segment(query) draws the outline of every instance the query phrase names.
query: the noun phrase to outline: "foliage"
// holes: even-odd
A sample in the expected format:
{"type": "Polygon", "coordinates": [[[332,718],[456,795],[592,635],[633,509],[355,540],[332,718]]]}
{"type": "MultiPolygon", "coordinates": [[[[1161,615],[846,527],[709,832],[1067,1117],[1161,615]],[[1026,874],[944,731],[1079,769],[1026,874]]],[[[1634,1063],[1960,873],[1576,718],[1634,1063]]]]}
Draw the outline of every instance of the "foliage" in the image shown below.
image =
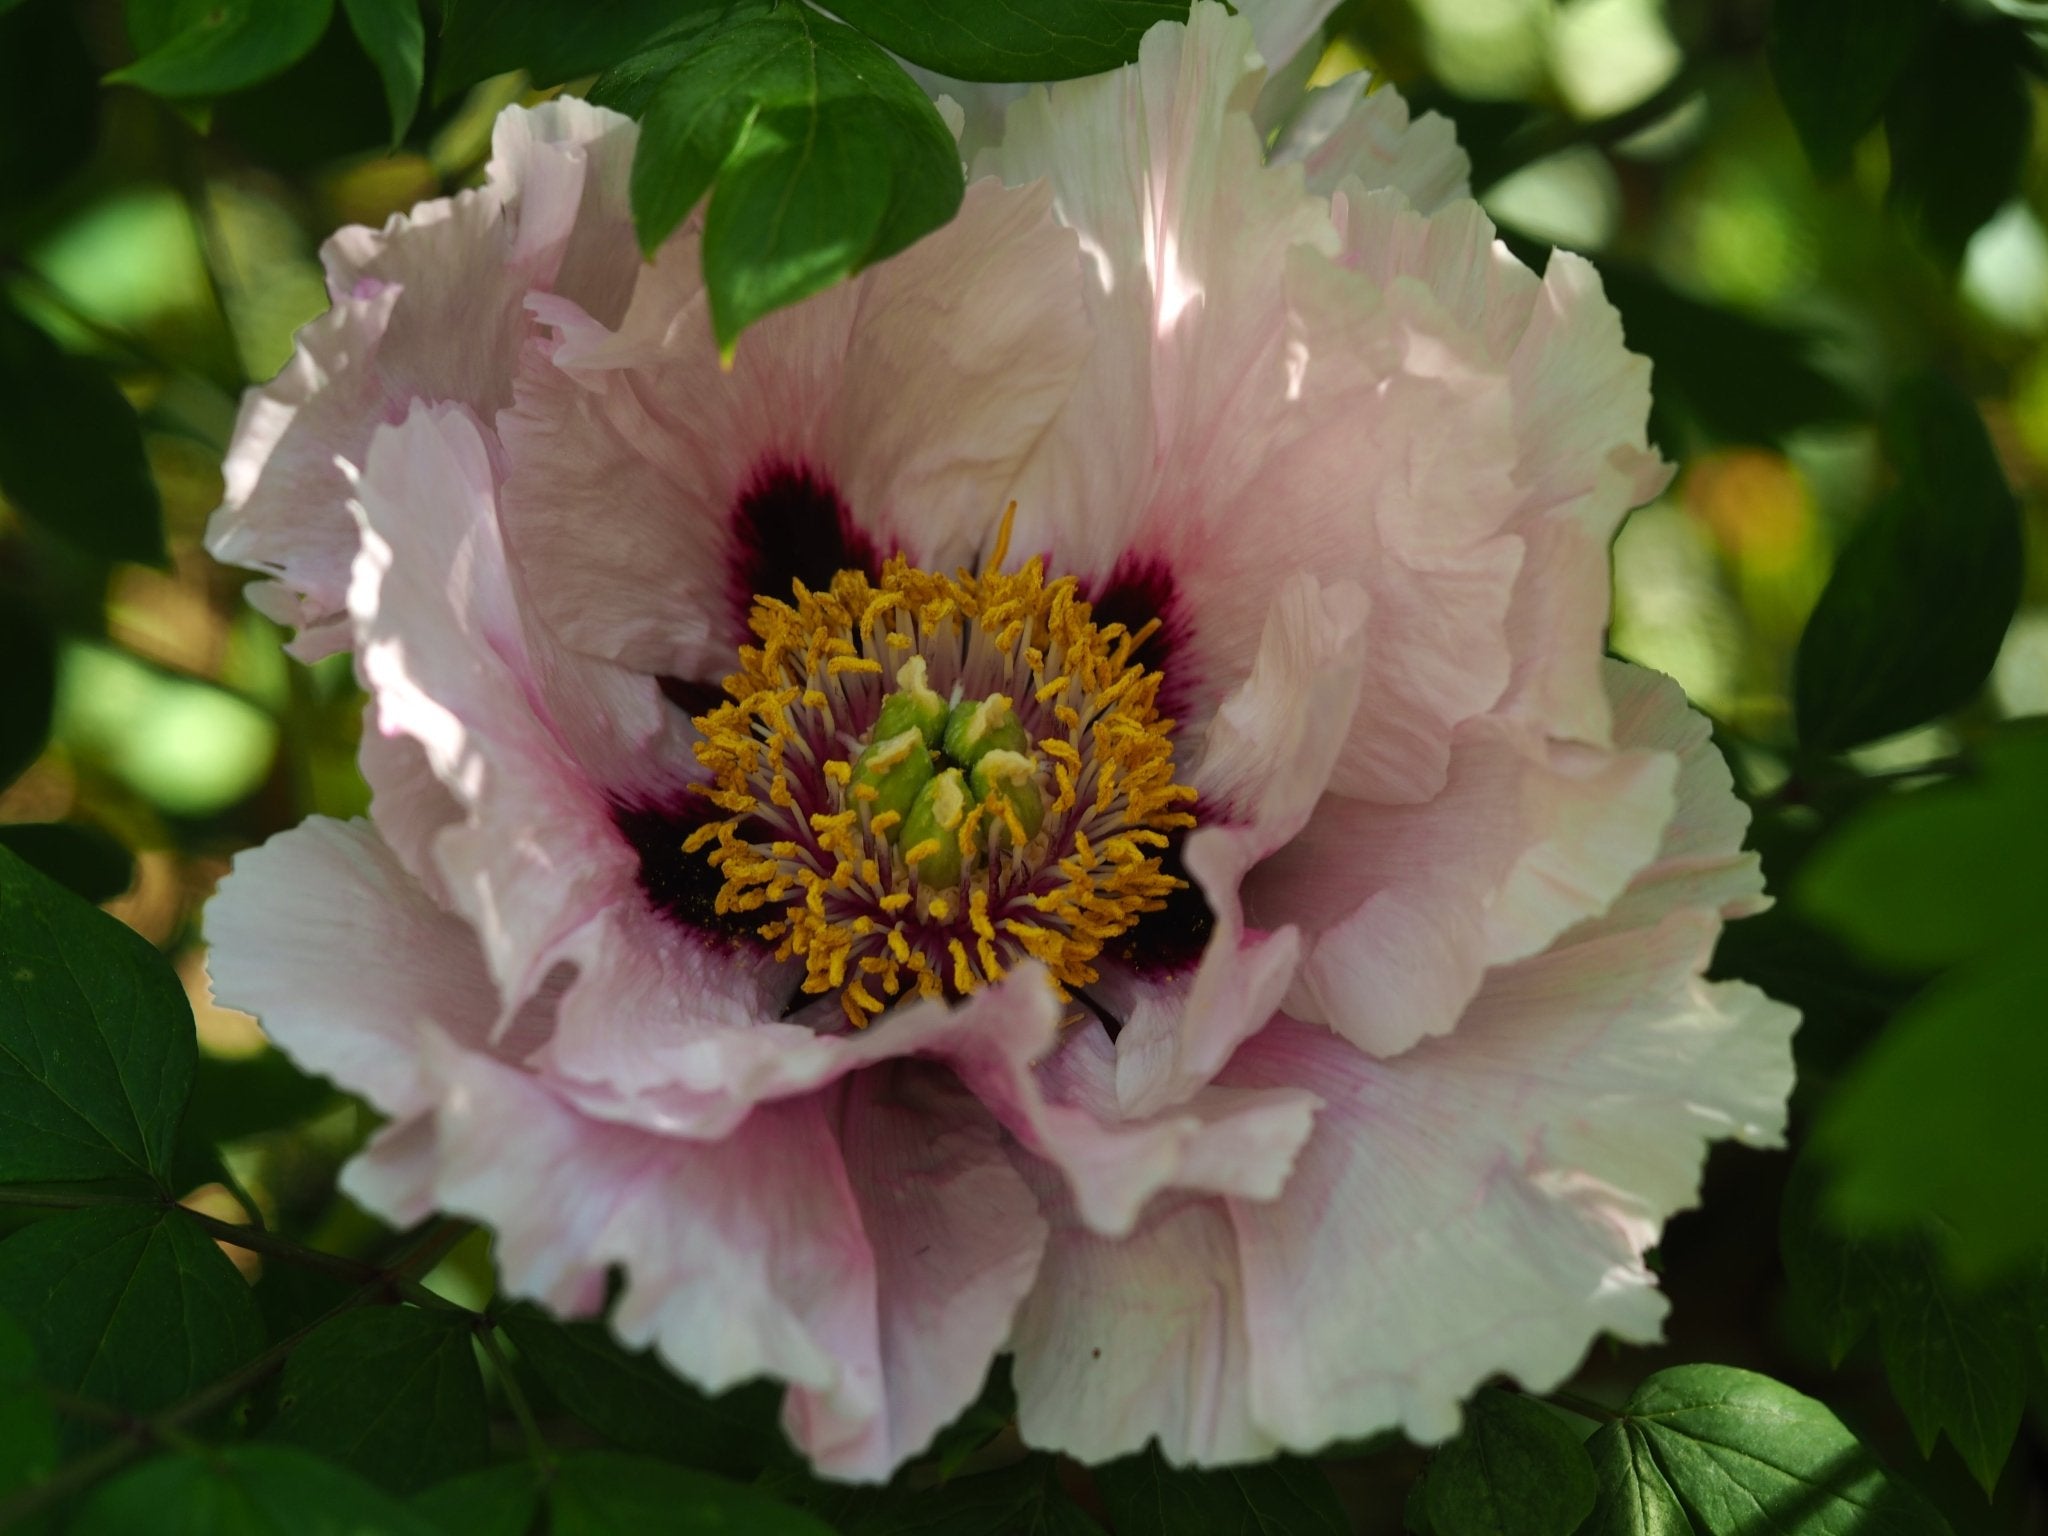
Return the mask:
{"type": "Polygon", "coordinates": [[[843,1536],[1300,1536],[1405,1528],[1422,1536],[2016,1533],[2048,1494],[2040,1414],[2048,1375],[2048,1030],[2048,735],[2048,579],[2037,551],[2048,468],[2048,160],[2033,144],[2048,18],[2029,0],[1783,0],[1676,7],[1350,0],[1295,79],[1371,65],[1456,124],[1505,241],[1531,261],[1553,245],[1593,250],[1631,342],[1656,364],[1656,435],[1681,477],[1617,542],[1616,651],[1674,671],[1717,720],[1781,907],[1730,932],[1717,966],[1800,1004],[1802,1083],[1790,1155],[1717,1154],[1704,1213],[1676,1222],[1657,1261],[1674,1302],[1667,1369],[1603,1349],[1570,1380],[1485,1387],[1441,1447],[1387,1441],[1199,1472],[1145,1451],[1094,1469],[1021,1446],[1006,1372],[890,1486],[857,1490],[814,1482],[788,1451],[766,1383],[709,1398],[590,1319],[564,1322],[496,1295],[486,1239],[451,1221],[386,1232],[336,1193],[335,1171],[372,1129],[368,1112],[209,1005],[193,918],[228,854],[310,814],[360,811],[359,702],[345,663],[299,668],[196,546],[240,387],[286,360],[291,330],[325,304],[314,241],[474,182],[498,105],[564,86],[643,120],[632,207],[649,250],[696,214],[718,341],[921,238],[957,208],[964,181],[951,130],[899,60],[967,82],[1050,81],[1117,66],[1179,0],[840,0],[0,0],[0,1530],[499,1536],[713,1530],[843,1536]],[[1662,47],[1666,62],[1624,98],[1594,98],[1662,47]],[[1476,11],[1529,29],[1471,33],[1476,11]]]}

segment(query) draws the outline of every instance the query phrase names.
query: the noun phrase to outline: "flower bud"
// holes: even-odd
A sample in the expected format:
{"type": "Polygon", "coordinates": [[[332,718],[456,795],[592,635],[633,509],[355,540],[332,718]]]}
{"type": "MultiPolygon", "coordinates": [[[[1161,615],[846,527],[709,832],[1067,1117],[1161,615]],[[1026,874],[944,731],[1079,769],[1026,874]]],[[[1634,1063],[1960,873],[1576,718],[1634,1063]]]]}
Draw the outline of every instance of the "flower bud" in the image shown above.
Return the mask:
{"type": "Polygon", "coordinates": [[[1028,750],[1029,740],[1006,695],[997,693],[977,703],[964,700],[953,706],[946,723],[943,738],[945,755],[962,768],[971,769],[988,752],[1000,750],[1022,753],[1028,750]]]}
{"type": "Polygon", "coordinates": [[[957,768],[949,768],[935,775],[921,790],[907,813],[899,840],[922,885],[928,888],[954,886],[960,882],[962,870],[959,830],[969,804],[962,775],[957,768]]]}
{"type": "Polygon", "coordinates": [[[920,732],[927,747],[938,748],[947,722],[948,708],[945,699],[929,686],[926,661],[920,656],[913,656],[898,670],[896,680],[899,691],[886,697],[872,734],[873,740],[882,741],[914,728],[920,732]]]}
{"type": "Polygon", "coordinates": [[[862,751],[854,765],[851,781],[851,803],[862,811],[862,825],[868,825],[885,812],[894,811],[897,820],[884,828],[884,835],[896,836],[918,795],[932,779],[933,767],[923,736],[913,727],[886,737],[879,737],[862,751]]]}
{"type": "MultiPolygon", "coordinates": [[[[1016,751],[997,749],[985,754],[973,768],[970,781],[976,803],[986,802],[993,794],[1014,813],[1026,841],[1036,836],[1043,823],[1045,803],[1037,784],[1037,769],[1032,759],[1016,751]]],[[[1008,828],[1007,818],[999,815],[991,818],[991,825],[1008,828]]],[[[1015,831],[1005,831],[1015,841],[1015,831]]]]}

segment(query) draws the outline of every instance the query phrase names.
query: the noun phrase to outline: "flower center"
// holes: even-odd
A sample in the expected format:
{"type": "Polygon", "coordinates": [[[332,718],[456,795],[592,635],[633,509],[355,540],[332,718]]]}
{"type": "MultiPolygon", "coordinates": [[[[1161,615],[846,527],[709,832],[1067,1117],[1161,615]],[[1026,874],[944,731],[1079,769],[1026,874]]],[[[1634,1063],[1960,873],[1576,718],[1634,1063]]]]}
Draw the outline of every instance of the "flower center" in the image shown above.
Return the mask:
{"type": "Polygon", "coordinates": [[[1062,996],[1095,980],[1100,952],[1184,883],[1160,868],[1171,830],[1192,826],[1194,791],[1174,781],[1171,721],[1155,707],[1162,677],[1132,660],[1157,623],[1096,625],[1072,578],[1046,579],[1040,560],[1004,574],[1008,519],[987,569],[942,575],[890,558],[878,579],[842,569],[822,593],[796,584],[793,602],[757,597],[749,623],[760,644],[741,647],[739,671],[724,680],[729,701],[696,718],[709,783],[699,787],[724,815],[693,831],[683,849],[704,853],[723,879],[715,911],[752,919],[779,959],[805,962],[804,994],[837,994],[849,1021],[863,1026],[909,988],[922,996],[963,996],[1028,956],[1045,964],[1062,996]]]}

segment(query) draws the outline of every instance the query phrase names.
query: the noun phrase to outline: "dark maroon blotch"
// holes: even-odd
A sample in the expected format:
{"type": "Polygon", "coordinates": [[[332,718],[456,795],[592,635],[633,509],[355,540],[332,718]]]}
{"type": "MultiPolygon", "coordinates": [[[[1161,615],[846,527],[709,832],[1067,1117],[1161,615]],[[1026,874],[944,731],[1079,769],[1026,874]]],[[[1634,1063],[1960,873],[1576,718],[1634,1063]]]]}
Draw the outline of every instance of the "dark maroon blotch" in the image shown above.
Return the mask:
{"type": "Polygon", "coordinates": [[[1133,633],[1157,617],[1161,625],[1134,653],[1136,662],[1163,675],[1159,706],[1161,713],[1170,717],[1179,713],[1180,707],[1173,664],[1176,653],[1186,634],[1172,572],[1159,561],[1126,558],[1097,589],[1091,600],[1092,618],[1099,627],[1120,623],[1133,633]]]}
{"type": "Polygon", "coordinates": [[[1166,897],[1162,909],[1141,915],[1136,923],[1108,944],[1105,952],[1131,971],[1148,980],[1158,980],[1186,972],[1198,964],[1214,929],[1214,914],[1197,884],[1190,878],[1183,859],[1185,832],[1176,832],[1160,857],[1160,870],[1184,883],[1166,897]]]}
{"type": "Polygon", "coordinates": [[[715,681],[690,680],[665,674],[657,679],[659,689],[666,699],[684,713],[694,717],[708,713],[727,700],[722,684],[715,681]]]}
{"type": "Polygon", "coordinates": [[[856,524],[833,482],[807,464],[774,457],[758,465],[734,504],[729,572],[733,598],[742,629],[757,595],[789,601],[798,582],[813,591],[823,591],[841,569],[859,569],[876,578],[881,570],[873,545],[856,524]]]}
{"type": "MultiPolygon", "coordinates": [[[[731,946],[764,944],[745,915],[717,913],[715,901],[725,880],[702,850],[686,854],[682,846],[691,833],[722,814],[700,795],[684,795],[674,804],[654,806],[612,806],[613,824],[639,857],[638,882],[654,911],[704,937],[731,946]]],[[[773,833],[742,823],[740,836],[765,840],[773,833]]]]}

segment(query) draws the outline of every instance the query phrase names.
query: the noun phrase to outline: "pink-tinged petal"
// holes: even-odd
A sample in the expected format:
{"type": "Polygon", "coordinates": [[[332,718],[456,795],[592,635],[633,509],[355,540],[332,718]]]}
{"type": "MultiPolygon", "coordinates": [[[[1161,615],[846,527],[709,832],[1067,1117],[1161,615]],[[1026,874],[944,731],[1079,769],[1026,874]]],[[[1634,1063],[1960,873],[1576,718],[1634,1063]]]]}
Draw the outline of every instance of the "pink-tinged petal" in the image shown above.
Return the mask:
{"type": "MultiPolygon", "coordinates": [[[[498,536],[488,442],[463,409],[417,407],[405,423],[379,430],[356,488],[362,542],[349,593],[361,674],[373,696],[376,730],[415,741],[441,788],[463,808],[464,818],[429,834],[424,877],[476,930],[510,1016],[563,958],[560,949],[584,924],[625,903],[640,911],[636,856],[613,825],[609,798],[685,752],[681,732],[651,682],[564,657],[528,628],[498,536]]],[[[401,851],[416,850],[434,797],[404,786],[404,755],[396,754],[387,784],[408,809],[401,851]]]]}
{"type": "MultiPolygon", "coordinates": [[[[903,547],[928,566],[970,561],[993,540],[1017,468],[1069,394],[1089,345],[1079,294],[1074,236],[1051,221],[1046,190],[979,183],[949,225],[869,273],[751,327],[730,370],[721,369],[702,294],[696,231],[687,227],[642,274],[631,308],[614,333],[558,302],[535,301],[560,338],[527,357],[516,407],[500,421],[508,452],[507,529],[520,564],[542,574],[532,588],[539,611],[572,647],[651,673],[713,680],[728,671],[758,579],[756,542],[795,534],[752,525],[745,510],[777,472],[802,481],[814,499],[841,509],[849,554],[879,557],[903,547]]],[[[796,569],[819,586],[832,570],[796,569]]],[[[813,552],[775,551],[794,564],[813,552]]]]}
{"type": "Polygon", "coordinates": [[[208,547],[217,558],[276,576],[251,592],[262,612],[301,629],[293,653],[309,661],[346,647],[350,637],[342,611],[355,539],[343,464],[360,467],[376,426],[401,420],[414,400],[458,402],[486,414],[510,402],[513,361],[531,326],[523,301],[535,289],[558,287],[595,313],[619,314],[635,265],[625,185],[636,128],[628,119],[574,100],[501,115],[485,185],[395,216],[383,229],[344,228],[322,248],[334,308],[301,332],[297,354],[274,381],[246,395],[227,462],[224,500],[208,528],[208,547]]]}
{"type": "Polygon", "coordinates": [[[1340,0],[1245,0],[1235,8],[1250,22],[1258,55],[1274,70],[1279,70],[1316,40],[1323,24],[1338,7],[1340,0]]]}
{"type": "Polygon", "coordinates": [[[984,1108],[942,1069],[919,1063],[897,1063],[859,1074],[850,1081],[838,1130],[851,1184],[875,1258],[885,1412],[864,1421],[835,1423],[824,1413],[796,1433],[822,1471],[842,1477],[880,1478],[917,1453],[973,1400],[1038,1270],[1048,1228],[1035,1195],[1010,1161],[1000,1130],[984,1108]]]}
{"type": "Polygon", "coordinates": [[[1328,195],[1353,182],[1359,191],[1394,189],[1422,214],[1431,214],[1469,196],[1470,160],[1457,142],[1451,121],[1433,112],[1412,120],[1405,100],[1390,85],[1368,92],[1369,77],[1354,74],[1310,92],[1273,144],[1272,162],[1301,164],[1310,190],[1328,195]]]}
{"type": "Polygon", "coordinates": [[[1278,922],[1248,932],[1238,887],[1248,871],[1299,833],[1320,797],[1349,734],[1363,670],[1367,607],[1363,592],[1349,582],[1326,587],[1302,572],[1275,599],[1250,675],[1217,709],[1188,779],[1201,795],[1203,825],[1189,836],[1183,858],[1215,921],[1212,936],[1190,983],[1135,990],[1118,1043],[1117,1086],[1125,1113],[1139,1116],[1182,1102],[1208,1081],[1241,1041],[1266,1023],[1279,1006],[1301,955],[1299,933],[1278,922]]]}
{"type": "Polygon", "coordinates": [[[1273,453],[1272,425],[1285,408],[1285,307],[1274,275],[1296,242],[1335,248],[1325,205],[1303,193],[1297,172],[1265,170],[1260,140],[1248,114],[1261,79],[1249,23],[1213,5],[1199,5],[1186,25],[1161,25],[1147,32],[1135,67],[1030,92],[1009,110],[1002,144],[979,157],[975,169],[1015,184],[1046,178],[1059,218],[1079,235],[1090,315],[1098,341],[1080,386],[1017,485],[1019,549],[1048,552],[1057,568],[1088,578],[1106,578],[1154,511],[1191,521],[1219,517],[1273,453]]]}
{"type": "Polygon", "coordinates": [[[1654,856],[1671,817],[1678,758],[1662,751],[1611,753],[1566,743],[1545,743],[1510,722],[1486,716],[1459,731],[1443,793],[1420,805],[1380,805],[1332,796],[1319,807],[1306,832],[1258,868],[1247,881],[1246,904],[1261,926],[1298,925],[1308,936],[1306,954],[1285,1004],[1290,1015],[1334,1028],[1363,1050],[1386,1057],[1455,1027],[1488,968],[1539,953],[1575,922],[1603,914],[1654,856]]]}
{"type": "Polygon", "coordinates": [[[256,1015],[272,1039],[303,1066],[363,1095],[387,1115],[413,1115],[431,1103],[434,1085],[423,1076],[417,1024],[427,1018],[478,1044],[486,1038],[498,1014],[498,995],[469,927],[434,905],[367,824],[316,817],[256,848],[243,851],[207,909],[208,969],[218,1000],[256,1015]]]}
{"type": "Polygon", "coordinates": [[[1668,1214],[1693,1202],[1706,1142],[1726,1135],[1762,1146],[1777,1142],[1792,1074],[1788,1040],[1797,1015],[1744,986],[1699,981],[1719,922],[1680,912],[1658,926],[1573,946],[1494,972],[1454,1033],[1384,1062],[1315,1027],[1283,1022],[1246,1044],[1226,1076],[1249,1087],[1312,1081],[1327,1103],[1279,1201],[1233,1204],[1252,1353],[1254,1416],[1281,1441],[1303,1448],[1396,1425],[1426,1443],[1456,1432],[1461,1398],[1496,1372],[1540,1392],[1567,1377],[1602,1330],[1635,1342],[1654,1339],[1665,1305],[1642,1258],[1668,1214]]]}
{"type": "Polygon", "coordinates": [[[1769,907],[1759,856],[1742,850],[1750,819],[1748,807],[1736,796],[1728,767],[1712,740],[1710,722],[1690,707],[1680,686],[1661,674],[1623,662],[1608,661],[1604,673],[1618,747],[1675,754],[1677,759],[1676,806],[1651,863],[1634,877],[1625,893],[1601,916],[1574,927],[1566,942],[1651,926],[1678,910],[1717,912],[1726,920],[1752,915],[1769,907]]]}
{"type": "Polygon", "coordinates": [[[1021,1434],[1032,1445],[1097,1462],[1138,1451],[1155,1438],[1167,1459],[1178,1464],[1246,1461],[1272,1455],[1280,1443],[1252,1419],[1249,1385],[1251,1366],[1236,1238],[1222,1200],[1182,1196],[1155,1201],[1134,1231],[1119,1240],[1103,1239],[1079,1221],[1042,1174],[1038,1179],[1054,1227],[1036,1287],[1019,1313],[1011,1341],[1021,1434]]]}

